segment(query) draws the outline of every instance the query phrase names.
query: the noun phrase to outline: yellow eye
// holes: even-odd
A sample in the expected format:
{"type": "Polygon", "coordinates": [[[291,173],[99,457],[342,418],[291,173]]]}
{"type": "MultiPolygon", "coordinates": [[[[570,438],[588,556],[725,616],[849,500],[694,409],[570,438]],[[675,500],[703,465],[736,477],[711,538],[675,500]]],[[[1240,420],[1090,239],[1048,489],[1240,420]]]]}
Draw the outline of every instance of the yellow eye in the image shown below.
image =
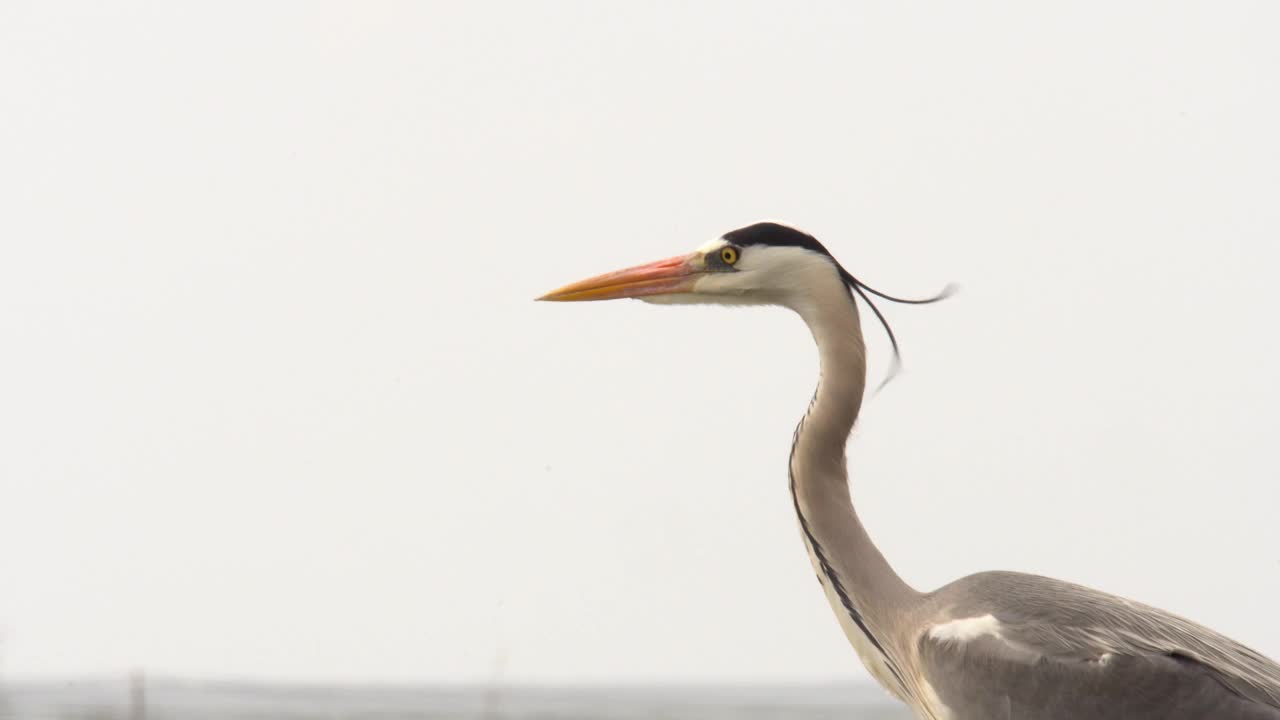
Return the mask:
{"type": "Polygon", "coordinates": [[[737,249],[731,246],[725,246],[720,251],[720,257],[723,262],[728,265],[732,265],[736,263],[739,257],[737,249]]]}

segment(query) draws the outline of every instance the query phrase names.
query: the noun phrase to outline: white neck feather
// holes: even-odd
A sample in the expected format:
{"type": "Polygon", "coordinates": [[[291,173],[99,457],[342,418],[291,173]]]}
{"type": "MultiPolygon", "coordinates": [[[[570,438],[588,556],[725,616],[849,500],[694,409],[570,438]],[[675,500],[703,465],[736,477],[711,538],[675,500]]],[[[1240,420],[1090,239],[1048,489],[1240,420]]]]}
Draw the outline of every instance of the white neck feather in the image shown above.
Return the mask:
{"type": "Polygon", "coordinates": [[[781,302],[802,315],[818,346],[821,378],[808,412],[797,429],[790,464],[792,487],[806,543],[823,586],[842,627],[870,672],[890,691],[900,696],[910,693],[900,676],[903,664],[893,659],[900,655],[898,639],[893,634],[895,611],[909,606],[916,593],[899,578],[872,542],[853,508],[849,492],[845,446],[860,409],[865,388],[866,356],[856,305],[834,266],[821,257],[807,272],[805,291],[781,302]]]}

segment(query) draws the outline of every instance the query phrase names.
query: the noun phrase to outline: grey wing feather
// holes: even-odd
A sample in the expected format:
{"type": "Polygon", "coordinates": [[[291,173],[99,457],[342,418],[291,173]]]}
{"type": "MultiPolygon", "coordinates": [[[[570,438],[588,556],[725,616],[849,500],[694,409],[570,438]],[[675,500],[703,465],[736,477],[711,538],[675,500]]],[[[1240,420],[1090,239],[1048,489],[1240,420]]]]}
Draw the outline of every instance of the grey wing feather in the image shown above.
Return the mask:
{"type": "Polygon", "coordinates": [[[956,718],[1031,718],[1047,720],[1062,718],[1262,718],[1280,720],[1280,664],[1218,633],[1167,612],[1081,586],[1038,576],[1009,573],[985,573],[965,578],[934,593],[930,599],[938,620],[994,615],[1000,633],[959,642],[922,635],[919,646],[923,673],[956,718]]]}

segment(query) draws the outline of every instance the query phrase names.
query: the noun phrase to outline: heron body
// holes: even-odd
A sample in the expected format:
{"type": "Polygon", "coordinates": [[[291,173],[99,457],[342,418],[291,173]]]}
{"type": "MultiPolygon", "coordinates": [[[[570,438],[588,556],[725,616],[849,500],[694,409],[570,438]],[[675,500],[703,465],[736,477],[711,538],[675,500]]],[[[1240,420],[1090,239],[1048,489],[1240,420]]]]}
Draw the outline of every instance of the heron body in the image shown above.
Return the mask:
{"type": "Polygon", "coordinates": [[[778,305],[795,311],[809,327],[818,348],[821,378],[809,407],[796,429],[788,466],[790,488],[803,540],[817,577],[847,637],[872,676],[920,717],[932,720],[1220,719],[1280,720],[1280,665],[1240,643],[1171,613],[1071,583],[1022,573],[990,572],[971,575],[931,592],[917,592],[898,576],[866,533],[850,499],[845,446],[861,408],[866,378],[866,353],[856,300],[859,296],[884,320],[866,293],[901,302],[859,282],[812,236],[777,223],[758,223],[726,234],[688,255],[591,278],[547,294],[545,300],[593,300],[632,297],[663,304],[709,303],[778,305]]]}

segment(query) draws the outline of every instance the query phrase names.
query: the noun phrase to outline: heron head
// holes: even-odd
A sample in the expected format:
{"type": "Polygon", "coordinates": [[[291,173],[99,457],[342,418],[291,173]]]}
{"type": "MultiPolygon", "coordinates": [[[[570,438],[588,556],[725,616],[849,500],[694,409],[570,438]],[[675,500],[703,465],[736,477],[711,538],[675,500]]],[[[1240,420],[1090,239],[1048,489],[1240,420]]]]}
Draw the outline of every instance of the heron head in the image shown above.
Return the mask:
{"type": "Polygon", "coordinates": [[[686,255],[595,276],[555,290],[537,299],[551,301],[578,301],[632,298],[663,304],[778,305],[793,309],[808,321],[822,314],[814,311],[837,304],[854,303],[855,295],[866,302],[886,331],[893,350],[894,365],[888,377],[892,378],[899,362],[898,343],[889,323],[868,295],[895,302],[912,304],[933,303],[950,295],[955,288],[949,286],[936,296],[915,300],[886,295],[862,283],[841,266],[820,242],[807,233],[778,223],[762,222],[734,230],[686,255]]]}
{"type": "Polygon", "coordinates": [[[761,222],[729,232],[687,254],[597,276],[559,288],[538,299],[552,301],[577,301],[634,298],[660,304],[775,304],[795,308],[807,298],[833,290],[845,295],[849,276],[814,237],[791,227],[773,222],[761,222]]]}

